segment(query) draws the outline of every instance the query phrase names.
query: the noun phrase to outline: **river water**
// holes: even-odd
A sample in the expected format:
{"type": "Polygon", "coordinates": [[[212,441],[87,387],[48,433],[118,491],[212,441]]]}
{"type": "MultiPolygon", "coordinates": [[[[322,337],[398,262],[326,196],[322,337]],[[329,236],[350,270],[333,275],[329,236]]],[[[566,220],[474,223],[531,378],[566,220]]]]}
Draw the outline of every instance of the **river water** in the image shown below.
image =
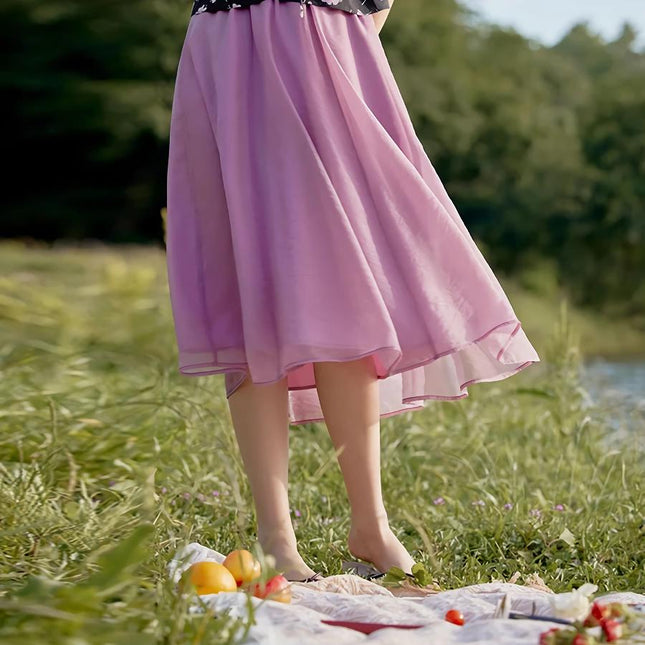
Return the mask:
{"type": "Polygon", "coordinates": [[[589,394],[594,404],[599,404],[605,409],[610,411],[609,420],[612,427],[618,434],[631,435],[638,432],[637,441],[641,444],[645,443],[645,360],[623,361],[614,361],[597,358],[584,360],[582,367],[582,384],[589,394]]]}

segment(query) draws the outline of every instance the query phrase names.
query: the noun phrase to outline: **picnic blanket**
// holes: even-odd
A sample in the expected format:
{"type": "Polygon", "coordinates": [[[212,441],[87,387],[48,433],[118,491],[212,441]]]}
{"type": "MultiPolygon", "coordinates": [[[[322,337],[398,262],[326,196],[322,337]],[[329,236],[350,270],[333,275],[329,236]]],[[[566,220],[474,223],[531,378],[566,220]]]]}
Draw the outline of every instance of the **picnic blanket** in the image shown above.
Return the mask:
{"type": "MultiPolygon", "coordinates": [[[[492,582],[443,591],[429,591],[424,595],[412,595],[418,593],[410,589],[410,595],[399,595],[378,584],[353,575],[329,576],[315,583],[292,583],[292,603],[283,603],[252,598],[256,622],[249,631],[245,644],[282,645],[350,645],[361,643],[384,645],[401,645],[403,638],[406,645],[425,645],[429,643],[454,644],[509,645],[538,644],[540,633],[552,627],[563,626],[551,621],[523,620],[494,617],[504,596],[510,611],[531,615],[554,616],[548,597],[554,593],[538,581],[531,586],[505,582],[492,582]],[[383,628],[366,635],[353,629],[325,624],[323,620],[412,625],[424,625],[416,629],[383,628]],[[464,614],[465,624],[461,627],[444,621],[446,611],[452,608],[458,609],[464,614]]],[[[210,560],[221,563],[225,556],[196,542],[179,550],[169,565],[169,574],[177,582],[184,570],[197,561],[210,560]]],[[[248,611],[246,606],[248,595],[241,592],[224,592],[200,597],[217,614],[228,610],[233,617],[247,618],[248,611]]],[[[645,595],[628,592],[602,593],[602,600],[645,605],[645,595]]],[[[194,611],[201,611],[197,602],[194,611]]]]}

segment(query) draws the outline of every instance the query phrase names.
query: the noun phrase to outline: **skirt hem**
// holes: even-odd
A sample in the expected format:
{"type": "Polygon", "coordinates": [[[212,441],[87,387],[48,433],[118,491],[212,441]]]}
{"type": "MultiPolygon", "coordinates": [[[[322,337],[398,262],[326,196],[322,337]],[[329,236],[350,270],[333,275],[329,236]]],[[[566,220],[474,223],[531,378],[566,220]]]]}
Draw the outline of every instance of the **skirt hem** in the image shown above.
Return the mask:
{"type": "MultiPolygon", "coordinates": [[[[460,393],[455,395],[421,394],[405,397],[401,400],[403,407],[380,414],[381,418],[388,417],[408,411],[413,411],[425,408],[424,404],[412,407],[413,402],[429,400],[458,400],[468,397],[468,386],[479,383],[500,381],[507,378],[535,363],[540,362],[539,358],[535,360],[526,360],[520,364],[491,376],[474,377],[459,385],[460,393]]],[[[427,365],[443,357],[454,354],[480,342],[499,328],[511,324],[516,324],[513,330],[495,358],[504,365],[502,359],[512,340],[522,328],[522,324],[516,317],[493,326],[483,334],[474,339],[436,354],[412,365],[407,365],[395,370],[394,366],[400,361],[401,356],[391,364],[384,375],[377,376],[377,380],[384,380],[398,374],[427,365]]],[[[183,365],[178,369],[182,375],[194,377],[244,371],[248,373],[248,363],[227,364],[229,366],[196,372],[186,372],[187,369],[208,368],[213,363],[195,363],[183,365]]],[[[287,377],[289,371],[314,362],[325,361],[325,358],[318,358],[303,359],[286,366],[278,377],[265,381],[253,381],[257,385],[275,383],[287,377]]],[[[338,362],[357,360],[376,353],[381,350],[401,350],[391,346],[370,349],[358,355],[349,356],[333,361],[338,362]]],[[[290,425],[298,425],[306,423],[324,421],[324,416],[290,421],[290,425]]],[[[315,389],[315,384],[304,386],[290,386],[288,391],[297,391],[315,389]]],[[[227,399],[241,386],[244,379],[225,395],[227,399]]]]}

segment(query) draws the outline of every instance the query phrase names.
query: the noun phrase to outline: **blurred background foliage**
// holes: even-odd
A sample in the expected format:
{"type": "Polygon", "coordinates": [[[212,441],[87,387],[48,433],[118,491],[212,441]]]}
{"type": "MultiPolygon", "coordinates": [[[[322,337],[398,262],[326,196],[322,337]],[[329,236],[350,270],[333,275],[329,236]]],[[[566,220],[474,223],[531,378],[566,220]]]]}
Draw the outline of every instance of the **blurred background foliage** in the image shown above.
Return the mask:
{"type": "MultiPolygon", "coordinates": [[[[528,287],[563,289],[574,303],[614,316],[628,317],[645,329],[645,80],[645,52],[636,50],[636,32],[627,23],[619,37],[609,43],[583,24],[575,25],[554,47],[538,44],[507,28],[492,26],[454,0],[398,0],[380,36],[418,134],[470,230],[494,269],[525,279],[528,287]]],[[[0,9],[3,28],[1,81],[8,155],[0,235],[44,240],[97,238],[109,242],[164,243],[159,211],[165,206],[168,134],[174,78],[191,7],[189,0],[96,0],[90,3],[77,0],[4,0],[0,9]]]]}

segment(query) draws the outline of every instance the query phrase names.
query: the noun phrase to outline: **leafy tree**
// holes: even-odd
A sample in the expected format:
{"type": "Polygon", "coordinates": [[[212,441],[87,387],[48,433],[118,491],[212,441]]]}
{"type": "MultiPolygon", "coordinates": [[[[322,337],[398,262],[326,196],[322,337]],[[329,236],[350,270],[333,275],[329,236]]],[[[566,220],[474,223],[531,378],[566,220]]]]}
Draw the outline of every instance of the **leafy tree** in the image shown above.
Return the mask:
{"type": "Polygon", "coordinates": [[[0,47],[4,62],[0,79],[6,113],[7,145],[11,161],[5,171],[6,186],[2,231],[4,235],[29,235],[40,238],[93,236],[110,240],[144,240],[158,232],[158,215],[162,200],[173,76],[187,19],[186,3],[157,0],[130,2],[123,0],[49,0],[45,3],[16,0],[4,0],[0,12],[4,33],[0,47]]]}
{"type": "MultiPolygon", "coordinates": [[[[608,43],[583,23],[573,26],[557,45],[548,48],[509,29],[487,23],[456,0],[405,0],[405,8],[395,5],[380,36],[417,133],[465,221],[495,269],[521,274],[546,261],[557,267],[560,284],[575,301],[618,314],[645,316],[645,133],[645,52],[636,50],[637,32],[627,23],[614,41],[608,43]]],[[[168,133],[176,68],[190,15],[190,0],[99,0],[89,3],[78,0],[4,0],[0,12],[4,32],[0,47],[4,62],[0,75],[6,130],[5,192],[1,234],[6,236],[27,235],[42,239],[95,237],[110,241],[162,241],[160,210],[165,204],[168,133]]]]}

